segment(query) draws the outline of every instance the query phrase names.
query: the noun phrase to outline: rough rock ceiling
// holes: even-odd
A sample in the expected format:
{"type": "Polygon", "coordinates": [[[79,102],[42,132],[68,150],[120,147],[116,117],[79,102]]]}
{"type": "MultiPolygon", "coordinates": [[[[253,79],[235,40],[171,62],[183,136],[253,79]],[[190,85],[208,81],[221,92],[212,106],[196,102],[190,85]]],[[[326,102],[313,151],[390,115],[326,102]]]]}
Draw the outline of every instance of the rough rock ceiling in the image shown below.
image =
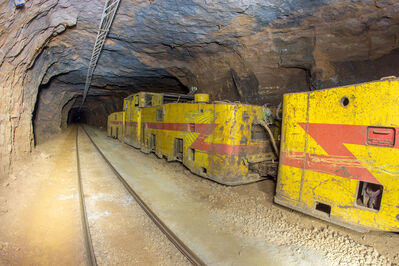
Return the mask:
{"type": "MultiPolygon", "coordinates": [[[[129,93],[140,90],[185,92],[189,86],[197,86],[201,92],[209,92],[213,99],[237,100],[258,104],[279,104],[282,93],[322,88],[371,80],[386,76],[399,74],[399,2],[395,0],[234,0],[187,0],[183,1],[167,0],[122,0],[120,7],[93,79],[90,103],[108,105],[97,116],[103,116],[117,108],[118,101],[129,93]]],[[[8,169],[13,156],[18,156],[30,151],[33,144],[33,133],[32,118],[38,132],[57,132],[63,126],[70,109],[76,106],[84,86],[85,77],[103,6],[103,1],[51,0],[29,0],[23,9],[10,8],[7,1],[0,4],[0,90],[1,94],[0,111],[1,116],[0,135],[4,136],[0,144],[1,170],[8,169]]]]}
{"type": "MultiPolygon", "coordinates": [[[[370,62],[390,53],[399,46],[399,8],[396,0],[378,1],[306,0],[298,1],[287,0],[249,1],[186,1],[163,0],[153,1],[134,1],[124,0],[121,4],[95,74],[93,85],[104,88],[127,88],[131,89],[184,91],[185,86],[196,86],[202,91],[212,92],[216,98],[226,97],[236,100],[268,102],[279,99],[282,92],[327,87],[378,78],[385,70],[375,69],[375,64],[370,62]],[[360,72],[349,76],[341,68],[352,68],[360,72]]],[[[76,18],[76,25],[51,40],[38,60],[50,61],[42,83],[46,83],[53,77],[58,76],[61,80],[81,88],[97,29],[103,4],[97,1],[67,1],[71,6],[65,9],[65,14],[76,18]],[[78,10],[75,14],[70,9],[78,10]]]]}

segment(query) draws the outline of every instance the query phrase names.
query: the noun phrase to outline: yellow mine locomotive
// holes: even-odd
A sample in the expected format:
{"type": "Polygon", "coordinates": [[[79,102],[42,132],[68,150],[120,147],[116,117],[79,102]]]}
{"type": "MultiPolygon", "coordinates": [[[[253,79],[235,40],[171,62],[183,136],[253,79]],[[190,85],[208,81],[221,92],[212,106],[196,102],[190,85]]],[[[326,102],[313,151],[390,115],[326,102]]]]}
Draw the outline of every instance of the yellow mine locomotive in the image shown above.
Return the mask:
{"type": "Polygon", "coordinates": [[[399,231],[399,79],[379,81],[311,92],[285,94],[283,100],[283,116],[279,172],[275,198],[275,202],[310,215],[360,231],[376,230],[399,231]]]}
{"type": "Polygon", "coordinates": [[[123,123],[124,112],[114,112],[108,116],[107,125],[107,132],[108,136],[118,139],[121,139],[123,135],[123,127],[122,123],[123,123]]]}
{"type": "Polygon", "coordinates": [[[277,167],[277,155],[271,144],[276,145],[273,135],[278,128],[273,125],[273,115],[271,110],[265,107],[236,103],[218,102],[209,104],[209,94],[196,94],[196,96],[141,92],[130,96],[124,100],[123,112],[111,113],[108,118],[108,135],[114,137],[147,153],[153,152],[160,157],[165,157],[170,161],[181,161],[191,172],[226,185],[238,185],[256,181],[267,175],[276,175],[277,167]]]}
{"type": "Polygon", "coordinates": [[[284,95],[280,154],[275,140],[280,131],[278,121],[274,121],[275,111],[265,107],[235,103],[217,102],[210,104],[208,94],[198,94],[194,96],[139,92],[124,99],[123,112],[113,113],[108,118],[108,134],[146,152],[153,152],[160,157],[183,162],[192,172],[223,184],[234,185],[249,183],[268,175],[276,175],[278,152],[280,156],[275,199],[276,203],[334,223],[360,231],[376,230],[399,231],[399,79],[391,79],[324,90],[284,95]]]}

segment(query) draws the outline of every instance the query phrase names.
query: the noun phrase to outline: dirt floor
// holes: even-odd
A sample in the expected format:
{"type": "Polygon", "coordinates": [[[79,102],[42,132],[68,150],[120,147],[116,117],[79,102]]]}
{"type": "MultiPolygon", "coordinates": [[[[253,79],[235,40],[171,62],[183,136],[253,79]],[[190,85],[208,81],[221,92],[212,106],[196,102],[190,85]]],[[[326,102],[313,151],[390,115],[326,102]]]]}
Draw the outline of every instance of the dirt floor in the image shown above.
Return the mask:
{"type": "MultiPolygon", "coordinates": [[[[279,206],[273,203],[274,182],[268,180],[245,186],[231,187],[223,186],[191,174],[181,163],[169,163],[152,154],[146,155],[130,147],[124,147],[135,153],[153,168],[169,175],[185,190],[185,194],[208,206],[209,216],[217,223],[226,225],[223,229],[242,238],[255,239],[272,244],[275,251],[290,249],[299,260],[291,260],[292,264],[301,264],[301,257],[316,256],[322,258],[329,265],[399,265],[399,234],[375,232],[364,234],[351,231],[279,206]]],[[[75,136],[73,128],[70,129],[39,146],[35,149],[31,160],[16,163],[13,174],[3,180],[0,187],[0,265],[86,265],[86,257],[82,234],[77,193],[75,136]]],[[[117,182],[111,181],[111,173],[91,167],[87,171],[98,176],[99,181],[84,179],[84,186],[87,190],[89,219],[93,231],[96,253],[101,265],[126,264],[178,265],[187,263],[168,241],[148,219],[131,198],[117,182]]],[[[97,164],[102,160],[87,147],[87,155],[85,165],[97,164]]],[[[111,140],[115,144],[119,143],[115,140],[111,140]]]]}
{"type": "MultiPolygon", "coordinates": [[[[399,234],[379,232],[359,233],[303,214],[272,203],[275,187],[275,181],[268,180],[244,186],[232,187],[221,186],[210,181],[199,179],[194,182],[203,183],[208,188],[197,194],[199,200],[209,201],[213,206],[211,210],[216,219],[220,219],[228,223],[233,223],[232,232],[236,232],[249,237],[260,237],[279,246],[289,246],[301,253],[298,247],[307,248],[318,252],[327,258],[330,265],[399,265],[399,234]]],[[[197,179],[197,178],[186,170],[175,171],[178,173],[182,171],[187,178],[197,179]]],[[[176,169],[181,169],[180,165],[174,163],[172,167],[176,169]]],[[[183,178],[182,174],[175,174],[183,178]]]]}
{"type": "Polygon", "coordinates": [[[235,227],[231,229],[244,235],[262,237],[275,244],[281,246],[303,247],[320,252],[333,265],[343,264],[348,265],[387,265],[399,263],[399,249],[393,248],[399,246],[399,235],[391,233],[378,233],[374,232],[363,234],[351,231],[279,206],[272,203],[272,195],[275,183],[271,181],[266,181],[250,185],[243,189],[239,188],[213,187],[208,196],[208,200],[219,204],[212,211],[217,219],[222,219],[228,222],[233,221],[235,227]]]}
{"type": "Polygon", "coordinates": [[[80,130],[79,137],[79,148],[82,180],[85,193],[87,210],[91,234],[98,265],[191,265],[186,259],[156,226],[126,190],[109,167],[105,164],[103,159],[92,144],[85,133],[80,130]]]}
{"type": "MultiPolygon", "coordinates": [[[[0,190],[0,265],[87,265],[87,261],[80,215],[78,196],[75,139],[76,128],[73,127],[36,148],[31,159],[15,163],[14,173],[1,181],[0,190]]],[[[86,190],[88,215],[91,228],[95,251],[99,265],[189,265],[185,258],[158,229],[129,195],[116,179],[93,148],[83,139],[80,144],[83,185],[86,190]]]]}
{"type": "Polygon", "coordinates": [[[0,189],[1,200],[0,227],[0,264],[5,265],[85,265],[86,261],[77,194],[75,131],[69,130],[64,133],[50,140],[45,144],[40,146],[33,152],[31,160],[17,162],[14,167],[14,173],[2,182],[0,189]]]}
{"type": "MultiPolygon", "coordinates": [[[[247,236],[261,237],[279,246],[305,247],[319,252],[329,260],[332,265],[344,264],[349,265],[399,265],[399,239],[399,234],[379,232],[359,233],[303,214],[272,203],[275,187],[275,181],[268,180],[244,186],[232,187],[221,186],[206,180],[199,180],[195,182],[206,183],[207,189],[198,195],[198,199],[209,201],[213,206],[211,212],[215,215],[215,219],[221,219],[228,223],[232,222],[234,226],[231,230],[247,236]]],[[[186,170],[182,172],[189,178],[197,178],[186,170]]],[[[181,168],[178,164],[172,164],[177,169],[181,168]]]]}

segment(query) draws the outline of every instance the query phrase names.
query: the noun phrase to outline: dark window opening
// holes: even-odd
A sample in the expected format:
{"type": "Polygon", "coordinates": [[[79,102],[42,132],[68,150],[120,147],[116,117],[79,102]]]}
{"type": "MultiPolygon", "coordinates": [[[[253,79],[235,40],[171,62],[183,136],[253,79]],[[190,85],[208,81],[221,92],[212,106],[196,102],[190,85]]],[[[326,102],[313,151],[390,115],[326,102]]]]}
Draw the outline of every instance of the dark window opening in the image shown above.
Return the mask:
{"type": "Polygon", "coordinates": [[[331,214],[331,207],[330,205],[318,202],[316,202],[316,204],[315,209],[319,211],[323,212],[329,215],[331,214]]]}
{"type": "Polygon", "coordinates": [[[145,107],[152,106],[152,95],[150,94],[145,94],[145,107]]]}
{"type": "Polygon", "coordinates": [[[152,98],[152,106],[156,106],[159,105],[157,106],[164,104],[163,100],[163,96],[161,95],[153,95],[152,98]]]}
{"type": "Polygon", "coordinates": [[[176,160],[182,161],[183,159],[183,139],[175,138],[174,149],[175,156],[176,160]]]}
{"type": "Polygon", "coordinates": [[[189,148],[189,156],[190,160],[195,161],[195,149],[189,148]]]}
{"type": "Polygon", "coordinates": [[[156,135],[152,134],[151,135],[151,150],[155,151],[156,149],[156,135]]]}
{"type": "Polygon", "coordinates": [[[165,104],[170,103],[174,103],[178,102],[181,103],[185,103],[192,102],[194,99],[194,95],[179,95],[167,94],[163,94],[163,103],[165,104]]]}
{"type": "Polygon", "coordinates": [[[163,109],[157,109],[156,114],[156,120],[159,121],[163,121],[163,109]]]}
{"type": "Polygon", "coordinates": [[[359,181],[356,199],[356,204],[359,206],[364,207],[375,210],[380,210],[383,191],[383,186],[381,185],[366,182],[360,181],[359,181]]]}
{"type": "Polygon", "coordinates": [[[201,167],[201,173],[205,175],[207,174],[207,169],[203,167],[201,167]]]}
{"type": "Polygon", "coordinates": [[[116,134],[115,138],[118,138],[118,129],[120,128],[116,128],[116,134]]]}
{"type": "Polygon", "coordinates": [[[113,137],[113,130],[112,129],[114,128],[110,127],[110,136],[113,137]]]}
{"type": "Polygon", "coordinates": [[[143,123],[141,124],[142,128],[141,141],[144,145],[145,141],[145,123],[143,123]]]}

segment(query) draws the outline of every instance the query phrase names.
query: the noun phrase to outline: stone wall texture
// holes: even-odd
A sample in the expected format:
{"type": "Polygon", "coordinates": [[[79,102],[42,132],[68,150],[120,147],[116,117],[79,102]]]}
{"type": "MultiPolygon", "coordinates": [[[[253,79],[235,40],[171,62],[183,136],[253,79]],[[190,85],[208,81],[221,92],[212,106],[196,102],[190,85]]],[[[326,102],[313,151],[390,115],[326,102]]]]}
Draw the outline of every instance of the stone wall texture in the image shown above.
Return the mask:
{"type": "MultiPolygon", "coordinates": [[[[279,104],[282,93],[319,89],[378,79],[384,76],[399,75],[399,2],[395,0],[240,0],[122,0],[95,73],[89,99],[83,109],[85,122],[98,126],[104,126],[105,116],[109,113],[118,110],[122,98],[131,93],[142,90],[185,93],[188,87],[195,86],[201,92],[208,92],[215,101],[222,99],[257,104],[279,104]]],[[[27,0],[24,8],[18,10],[7,1],[0,3],[0,174],[6,174],[12,167],[12,162],[29,154],[35,144],[67,127],[68,115],[79,107],[89,60],[99,24],[104,2],[96,0],[27,0]]]]}

